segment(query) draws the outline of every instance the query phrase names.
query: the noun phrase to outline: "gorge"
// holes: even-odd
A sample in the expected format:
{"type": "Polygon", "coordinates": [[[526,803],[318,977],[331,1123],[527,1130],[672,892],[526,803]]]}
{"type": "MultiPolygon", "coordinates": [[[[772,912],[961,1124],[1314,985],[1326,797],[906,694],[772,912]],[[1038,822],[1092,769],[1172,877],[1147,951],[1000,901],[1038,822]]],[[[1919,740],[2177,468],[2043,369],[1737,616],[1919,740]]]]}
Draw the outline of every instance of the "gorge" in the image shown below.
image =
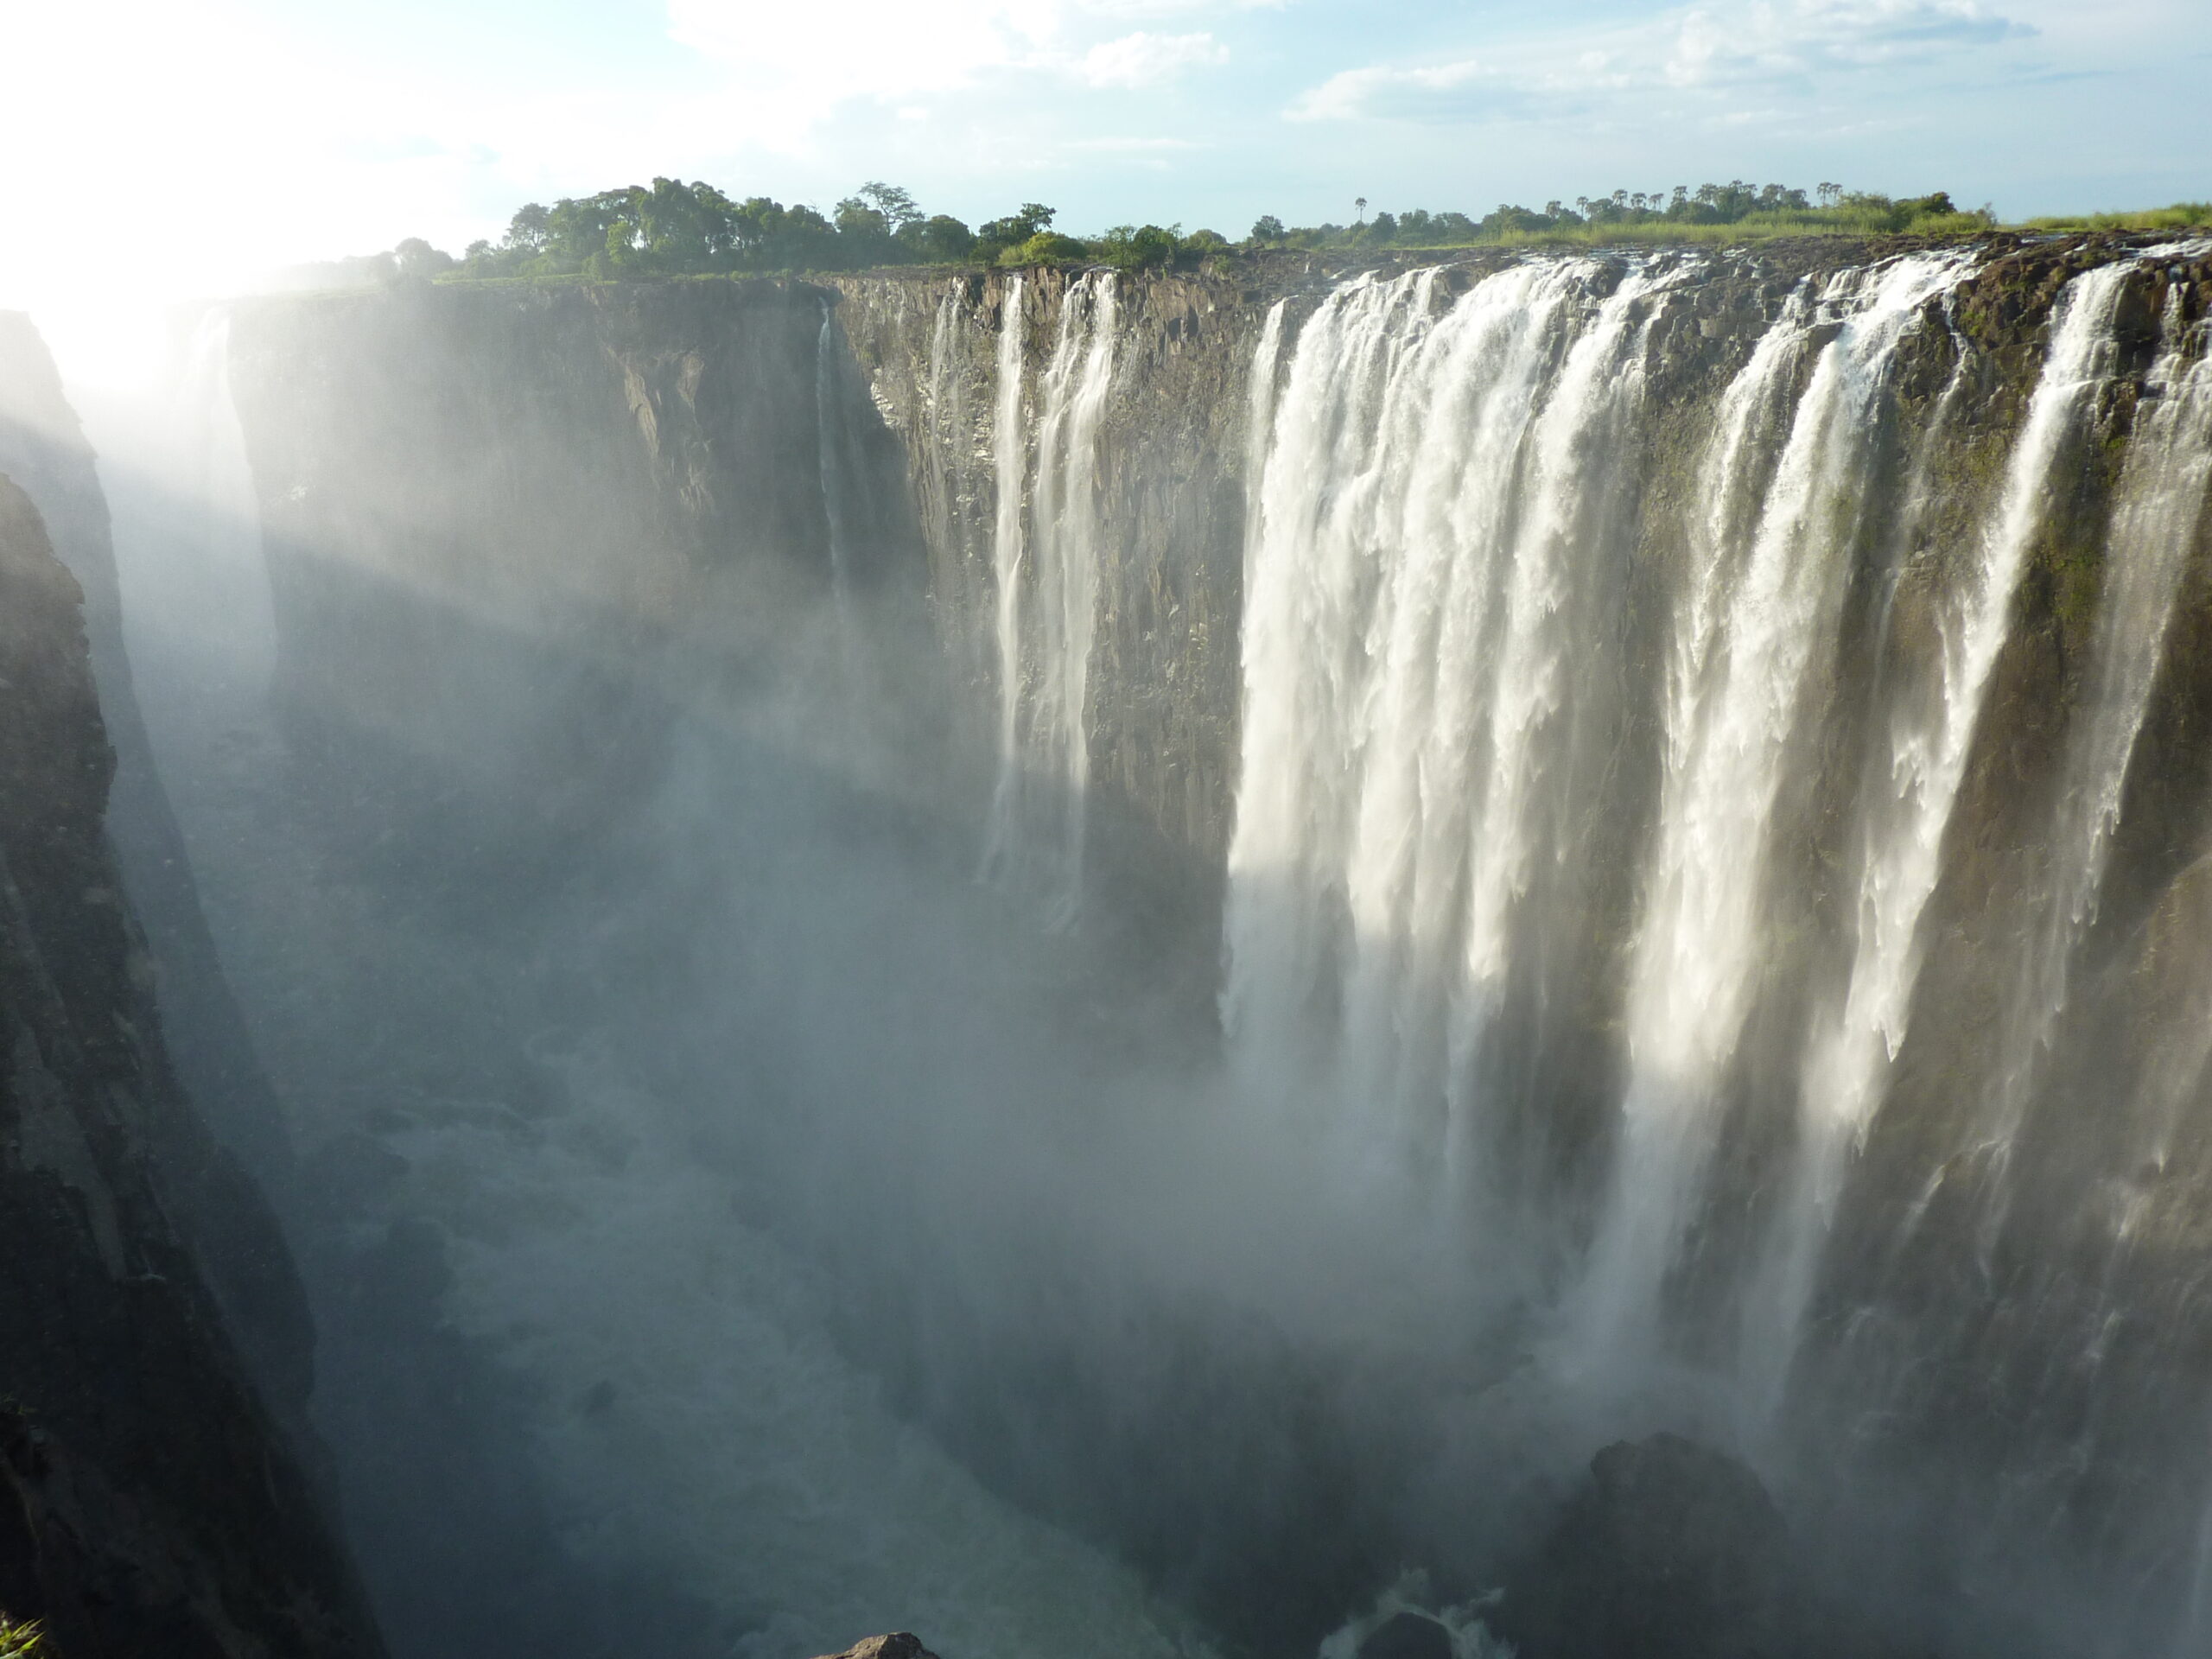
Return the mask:
{"type": "MultiPolygon", "coordinates": [[[[315,1446],[391,1649],[404,1656],[611,1650],[799,1659],[899,1629],[954,1659],[1026,1654],[1351,1654],[1394,1613],[1440,1614],[1459,1656],[1584,1652],[1543,1622],[1538,1558],[1634,1471],[1605,1447],[1681,1434],[1756,1471],[1788,1532],[1787,1651],[1861,1655],[2196,1655],[2212,1632],[2212,243],[1998,235],[1697,251],[1248,255],[1183,270],[895,269],[784,279],[429,284],[238,300],[188,320],[173,409],[89,413],[120,577],[89,647],[121,766],[107,836],[131,903],[171,963],[160,1014],[187,1090],[281,1224],[318,1337],[311,1392],[273,1312],[256,1324],[216,1238],[194,1243],[282,1433],[315,1446]]],[[[65,491],[0,459],[52,525],[65,491]]]]}

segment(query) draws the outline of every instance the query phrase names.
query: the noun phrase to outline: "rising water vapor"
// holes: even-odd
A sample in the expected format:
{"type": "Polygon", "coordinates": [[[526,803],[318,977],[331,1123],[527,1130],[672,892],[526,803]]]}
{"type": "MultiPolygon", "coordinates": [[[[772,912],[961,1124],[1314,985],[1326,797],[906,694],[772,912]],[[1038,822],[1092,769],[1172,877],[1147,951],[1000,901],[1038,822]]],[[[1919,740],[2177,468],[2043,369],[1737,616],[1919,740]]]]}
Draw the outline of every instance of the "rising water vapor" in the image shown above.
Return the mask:
{"type": "MultiPolygon", "coordinates": [[[[604,284],[527,297],[448,289],[242,307],[205,325],[190,375],[224,548],[135,511],[123,569],[143,687],[225,961],[305,1150],[287,1208],[327,1331],[321,1413],[389,1617],[425,1656],[528,1638],[529,1604],[660,1609],[666,1653],[804,1659],[874,1627],[919,1627],[946,1656],[1351,1651],[1394,1612],[1441,1612],[1460,1653],[1491,1651],[1486,1600],[1607,1440],[1679,1427],[1745,1453],[1840,1565],[1875,1558],[1896,1514],[1959,1516],[1956,1561],[2064,1562],[2063,1594],[2098,1607],[2120,1568],[2160,1576],[2128,1630],[2164,1646],[2187,1630],[2212,1481],[2177,1465],[2138,1509],[2110,1503],[2107,1556],[2059,1549],[2063,1400],[2020,1383],[2034,1437],[1985,1447],[1916,1390],[1944,1329],[2000,1332],[2005,1377],[2067,1375],[2100,1422],[2212,1421],[2212,1399],[2070,1345],[1992,1267],[2094,1258],[2115,1330],[2183,1246],[2152,1174],[2197,1158],[2205,1051],[2185,858],[2133,852],[2145,756],[2171,756],[2195,706],[2173,684],[2212,489],[2212,376],[2187,251],[2131,247],[2082,258],[2018,320],[1991,249],[1827,263],[1700,253],[1532,255],[1348,276],[1023,271],[766,284],[604,284]],[[2044,1147],[2054,1101],[2117,1046],[2128,1130],[2042,1236],[2073,1168],[2044,1147]],[[1958,1154],[1997,1141],[2021,1201],[1950,1217],[1958,1154]],[[513,1597],[465,1630],[435,1559],[481,1554],[513,1597]],[[1896,1503],[1826,1473],[1867,1444],[1909,1471],[1896,1503]],[[437,1464],[470,1471],[448,1535],[407,1506],[437,1464]],[[2009,835],[2050,878],[2011,892],[1984,848],[2009,835]]],[[[1923,1610],[1873,1571],[1846,1592],[1913,1630],[1923,1610]]]]}

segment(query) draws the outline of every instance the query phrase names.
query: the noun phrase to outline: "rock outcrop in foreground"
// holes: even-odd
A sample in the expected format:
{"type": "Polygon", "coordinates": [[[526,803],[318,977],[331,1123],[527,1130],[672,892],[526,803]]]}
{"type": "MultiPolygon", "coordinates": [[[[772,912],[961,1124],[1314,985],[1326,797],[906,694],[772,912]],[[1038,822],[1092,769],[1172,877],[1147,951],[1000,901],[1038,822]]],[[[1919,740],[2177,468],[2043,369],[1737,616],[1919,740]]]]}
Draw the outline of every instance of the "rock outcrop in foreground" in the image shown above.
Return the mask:
{"type": "Polygon", "coordinates": [[[838,1656],[823,1656],[822,1659],[937,1659],[912,1633],[898,1632],[864,1639],[838,1656]]]}
{"type": "Polygon", "coordinates": [[[353,1579],[272,1420],[258,1402],[172,1213],[157,1166],[178,1151],[214,1154],[171,1073],[146,997],[147,958],[102,832],[113,759],[91,675],[79,586],[56,559],[40,516],[21,488],[0,478],[0,1609],[18,1620],[40,1620],[59,1654],[194,1659],[372,1659],[383,1650],[353,1579]]]}

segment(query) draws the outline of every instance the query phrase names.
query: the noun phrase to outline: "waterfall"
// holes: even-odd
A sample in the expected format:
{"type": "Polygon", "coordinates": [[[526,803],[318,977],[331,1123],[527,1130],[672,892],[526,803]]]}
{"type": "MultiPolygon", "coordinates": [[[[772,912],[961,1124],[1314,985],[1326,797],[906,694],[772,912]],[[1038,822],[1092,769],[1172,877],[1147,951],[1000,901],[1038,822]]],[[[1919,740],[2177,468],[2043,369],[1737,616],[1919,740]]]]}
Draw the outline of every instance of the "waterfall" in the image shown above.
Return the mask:
{"type": "Polygon", "coordinates": [[[1503,1001],[1516,906],[1528,893],[1537,836],[1558,823],[1541,808],[1546,760],[1558,746],[1554,724],[1570,690],[1568,653],[1591,642],[1571,639],[1568,596],[1579,576],[1576,566],[1617,562],[1624,478],[1607,460],[1624,447],[1627,425],[1640,413],[1646,346],[1662,308],[1646,302],[1671,276],[1630,271],[1599,309],[1569,351],[1553,391],[1531,432],[1522,483],[1522,517],[1508,556],[1486,734],[1488,772],[1478,791],[1458,995],[1452,1007],[1447,1153],[1457,1164],[1469,1155],[1470,1087],[1491,1023],[1503,1001]]]}
{"type": "Polygon", "coordinates": [[[1818,1247],[1831,1224],[1846,1161],[1863,1139],[1906,1032],[1923,950],[1920,921],[1939,880],[1942,846],[1992,672],[2006,635],[2015,590],[2044,512],[2055,461],[2108,365],[2111,318],[2132,264],[2119,263],[2074,278],[2059,298],[2043,369],[1967,583],[1942,619],[1940,683],[1929,708],[1900,708],[1890,726],[1887,789],[1873,800],[1856,913],[1857,936],[1841,1009],[1817,1027],[1806,1052],[1802,1081],[1801,1140],[1791,1198],[1782,1215],[1772,1326],[1746,1345],[1748,1360],[1764,1374],[1757,1389],[1765,1409],[1774,1405],[1810,1291],[1818,1247]]]}
{"type": "Polygon", "coordinates": [[[864,659],[853,616],[850,575],[850,537],[845,517],[851,487],[844,451],[842,420],[836,382],[836,360],[834,312],[825,299],[817,340],[815,385],[817,467],[844,694],[855,701],[863,696],[864,659]]]}
{"type": "Polygon", "coordinates": [[[1096,620],[1101,528],[1096,444],[1114,375],[1118,319],[1116,278],[1112,272],[1093,272],[1075,281],[1063,298],[1055,347],[1040,381],[1027,532],[1021,517],[1022,462],[1027,455],[1017,415],[1021,355],[1019,278],[1008,289],[1000,348],[999,428],[995,439],[1000,491],[995,565],[998,579],[1001,748],[985,853],[987,872],[1019,869],[1046,893],[1054,925],[1069,925],[1079,910],[1089,810],[1088,681],[1096,620]],[[1025,632],[1020,594],[1025,555],[1034,591],[1034,623],[1025,632]]]}
{"type": "MultiPolygon", "coordinates": [[[[1907,1026],[1944,843],[2028,559],[2092,392],[2110,375],[2115,311],[2137,259],[2074,276],[2056,301],[2040,375],[1985,518],[1935,615],[1939,645],[1924,687],[1878,681],[1867,781],[1838,830],[1856,853],[1846,908],[1853,925],[1827,1002],[1776,976],[1779,849],[1796,823],[1840,681],[1846,596],[1861,577],[1878,593],[1924,532],[1936,450],[1954,441],[1969,346],[1953,326],[1948,371],[1905,429],[1901,378],[1977,264],[1971,252],[1920,253],[1798,282],[1718,394],[1677,495],[1656,509],[1639,470],[1660,446],[1647,381],[1712,267],[1696,260],[1527,258],[1449,292],[1439,270],[1354,277],[1334,289],[1293,337],[1281,306],[1264,320],[1250,377],[1241,770],[1229,856],[1221,1014],[1236,1072],[1353,1188],[1382,1178],[1453,1198],[1459,1225],[1513,1243],[1516,1217],[1541,1211],[1501,1137],[1523,1132],[1504,1035],[1567,988],[1547,977],[1558,937],[1591,930],[1587,874],[1573,868],[1578,826],[1624,809],[1612,765],[1578,766],[1582,745],[1621,742],[1605,701],[1645,673],[1600,602],[1680,524],[1680,551],[1652,569],[1666,607],[1648,673],[1653,802],[1618,944],[1617,1127],[1593,1214],[1562,1313],[1568,1370],[1629,1380],[1659,1354],[1664,1294],[1707,1204],[1754,1014],[1802,1022],[1802,1049],[1778,1095],[1743,1103],[1777,1139],[1767,1249],[1733,1262],[1739,1375],[1757,1415],[1776,1404],[1853,1150],[1867,1132],[1907,1026]]],[[[2119,490],[2093,699],[2069,765],[2075,864],[2100,861],[2202,496],[2211,380],[2174,309],[2119,490]]],[[[1066,320],[1051,381],[1079,351],[1066,320]]],[[[2088,898],[2059,903],[2077,929],[2088,898]]]]}
{"type": "MultiPolygon", "coordinates": [[[[1721,1113],[1723,1085],[1758,984],[1771,822],[1794,736],[1801,728],[1819,644],[1831,635],[1859,532],[1880,427],[1875,411],[1897,346],[1918,325],[1925,307],[1965,273],[1960,258],[1929,255],[1831,278],[1813,315],[1838,330],[1819,350],[1755,518],[1733,513],[1749,443],[1726,427],[1704,482],[1707,507],[1690,595],[1678,614],[1659,823],[1631,963],[1625,1022],[1629,1072],[1613,1183],[1576,1315],[1586,1351],[1641,1342],[1653,1328],[1659,1294],[1700,1194],[1721,1113]]],[[[1808,343],[1806,314],[1794,309],[1777,323],[1784,353],[1808,343]]],[[[1755,385],[1741,406],[1765,401],[1755,385]]],[[[1747,375],[1774,372],[1755,358],[1747,375]]]]}
{"type": "Polygon", "coordinates": [[[1246,546],[1248,568],[1260,520],[1261,486],[1264,474],[1281,359],[1287,302],[1276,301],[1268,311],[1252,361],[1247,401],[1247,436],[1245,448],[1246,546]]]}
{"type": "Polygon", "coordinates": [[[1334,292],[1301,331],[1273,410],[1250,547],[1243,644],[1243,768],[1230,846],[1223,1021],[1245,1064],[1302,1075],[1312,1037],[1344,1012],[1346,1041],[1329,1055],[1344,1076],[1349,1111],[1389,1134],[1391,1101],[1441,1127],[1441,1074],[1402,1001],[1426,999],[1439,1032],[1465,843],[1478,687],[1473,658],[1486,639],[1499,542],[1507,532],[1523,437],[1558,356],[1561,313],[1581,284],[1583,267],[1532,262],[1480,282],[1439,319],[1436,272],[1355,281],[1334,292]]]}
{"type": "Polygon", "coordinates": [[[1001,874],[1013,855],[1021,766],[1020,728],[1022,679],[1020,573],[1025,556],[1023,485],[1027,469],[1027,435],[1022,420],[1024,350],[1023,277],[1010,276],[1001,296],[993,438],[996,512],[993,543],[995,623],[999,700],[997,775],[989,809],[982,866],[986,877],[1001,874]]]}
{"type": "Polygon", "coordinates": [[[959,425],[959,383],[953,368],[953,353],[959,322],[959,303],[965,284],[957,280],[945,283],[935,316],[931,336],[926,394],[927,440],[922,451],[926,471],[927,532],[931,548],[950,549],[955,546],[951,474],[946,461],[949,446],[959,425]]]}
{"type": "Polygon", "coordinates": [[[1351,283],[1334,292],[1301,331],[1279,393],[1255,370],[1255,496],[1243,644],[1243,769],[1232,841],[1223,1017],[1243,1069],[1276,1096],[1300,1095],[1357,1166],[1380,1173],[1447,1159],[1455,1191],[1485,1179],[1486,1112],[1478,1092],[1486,1035],[1506,989],[1514,939],[1538,900],[1538,850],[1575,810],[1564,752],[1591,668],[1569,663],[1596,569],[1625,558],[1634,467],[1607,463],[1630,452],[1651,333],[1686,265],[1551,259],[1525,262],[1484,279],[1447,306],[1434,270],[1351,283]]]}
{"type": "MultiPolygon", "coordinates": [[[[2039,933],[2025,957],[1999,1106],[1999,1132],[2009,1137],[2024,1105],[2034,1068],[2065,1005],[2072,957],[2094,918],[2131,760],[2141,729],[2177,594],[2212,480],[2212,356],[2187,362],[2191,332],[2182,321],[2179,290],[2171,291],[2160,354],[2146,378],[2145,402],[2127,452],[2106,549],[2103,587],[2087,705],[2071,729],[2058,825],[2053,836],[2054,875],[2039,933]]],[[[2134,263],[2107,267],[2075,281],[2077,287],[2112,274],[2095,301],[2108,317],[2128,271],[2172,250],[2153,250],[2134,263]]],[[[2109,346],[2080,366],[2085,381],[2101,371],[2109,346]]]]}

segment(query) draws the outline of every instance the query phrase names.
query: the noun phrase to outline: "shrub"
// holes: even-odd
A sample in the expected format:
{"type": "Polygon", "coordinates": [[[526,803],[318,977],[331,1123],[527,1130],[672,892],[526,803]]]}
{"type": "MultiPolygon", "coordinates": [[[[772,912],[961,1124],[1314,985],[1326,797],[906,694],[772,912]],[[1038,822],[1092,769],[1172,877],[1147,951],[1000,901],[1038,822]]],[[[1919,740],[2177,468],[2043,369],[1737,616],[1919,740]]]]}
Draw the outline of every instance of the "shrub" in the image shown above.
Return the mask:
{"type": "Polygon", "coordinates": [[[1135,226],[1126,225],[1111,228],[1092,244],[1092,251],[1103,260],[1126,270],[1171,264],[1180,245],[1179,227],[1164,228],[1154,225],[1135,226]]]}
{"type": "Polygon", "coordinates": [[[1039,231],[1018,245],[1006,249],[999,257],[998,263],[1005,267],[1068,263],[1086,259],[1090,251],[1081,240],[1049,231],[1039,231]]]}

